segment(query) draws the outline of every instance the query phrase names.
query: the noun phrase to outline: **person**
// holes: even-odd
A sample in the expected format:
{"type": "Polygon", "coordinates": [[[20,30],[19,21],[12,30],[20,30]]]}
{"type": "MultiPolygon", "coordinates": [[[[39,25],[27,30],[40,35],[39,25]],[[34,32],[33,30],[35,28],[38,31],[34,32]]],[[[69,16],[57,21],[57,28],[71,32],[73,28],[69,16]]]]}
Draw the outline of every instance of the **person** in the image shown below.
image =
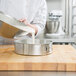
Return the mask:
{"type": "Polygon", "coordinates": [[[47,7],[46,0],[0,0],[0,11],[2,11],[2,12],[7,14],[13,17],[14,17],[21,22],[26,23],[24,24],[34,29],[35,31],[36,36],[38,36],[45,27],[47,15],[47,7]]]}

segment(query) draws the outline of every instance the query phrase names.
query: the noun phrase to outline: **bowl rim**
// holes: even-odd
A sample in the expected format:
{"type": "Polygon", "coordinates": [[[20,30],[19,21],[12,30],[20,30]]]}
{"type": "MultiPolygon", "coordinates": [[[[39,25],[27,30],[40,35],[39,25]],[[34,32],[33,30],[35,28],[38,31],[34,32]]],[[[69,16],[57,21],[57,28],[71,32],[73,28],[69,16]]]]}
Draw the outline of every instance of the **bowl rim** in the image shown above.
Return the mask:
{"type": "Polygon", "coordinates": [[[54,42],[52,40],[40,39],[35,39],[35,43],[32,42],[32,39],[27,39],[25,40],[15,40],[14,43],[17,44],[27,44],[32,45],[30,44],[35,45],[46,44],[46,45],[51,44],[54,42]]]}

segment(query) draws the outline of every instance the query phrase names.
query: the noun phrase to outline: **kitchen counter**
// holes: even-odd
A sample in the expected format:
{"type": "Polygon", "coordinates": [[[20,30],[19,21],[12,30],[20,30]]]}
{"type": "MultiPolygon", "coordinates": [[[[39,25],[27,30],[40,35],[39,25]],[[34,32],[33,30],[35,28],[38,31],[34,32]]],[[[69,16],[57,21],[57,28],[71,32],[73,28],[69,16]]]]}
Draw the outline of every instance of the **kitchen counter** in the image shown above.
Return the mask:
{"type": "Polygon", "coordinates": [[[49,55],[45,56],[26,56],[18,55],[15,53],[14,52],[14,46],[12,45],[3,45],[1,46],[0,44],[0,69],[1,71],[8,70],[8,71],[11,70],[19,70],[17,71],[22,70],[29,71],[27,70],[36,71],[76,71],[76,50],[70,45],[53,45],[53,53],[49,55]]]}
{"type": "MultiPolygon", "coordinates": [[[[59,36],[55,37],[51,36],[53,37],[45,36],[40,36],[36,38],[39,39],[43,39],[53,41],[53,43],[58,43],[56,44],[61,43],[63,44],[64,43],[72,43],[72,44],[76,43],[76,38],[71,38],[67,36],[59,36]]],[[[14,44],[14,40],[10,39],[5,39],[7,38],[0,37],[0,45],[5,45],[9,44],[7,45],[14,44]]]]}
{"type": "Polygon", "coordinates": [[[59,35],[61,36],[55,35],[57,36],[53,35],[50,35],[52,34],[48,35],[44,34],[46,35],[40,36],[39,35],[38,39],[44,39],[53,41],[55,43],[75,43],[76,41],[76,37],[72,37],[72,38],[68,36],[64,35],[59,35]]]}

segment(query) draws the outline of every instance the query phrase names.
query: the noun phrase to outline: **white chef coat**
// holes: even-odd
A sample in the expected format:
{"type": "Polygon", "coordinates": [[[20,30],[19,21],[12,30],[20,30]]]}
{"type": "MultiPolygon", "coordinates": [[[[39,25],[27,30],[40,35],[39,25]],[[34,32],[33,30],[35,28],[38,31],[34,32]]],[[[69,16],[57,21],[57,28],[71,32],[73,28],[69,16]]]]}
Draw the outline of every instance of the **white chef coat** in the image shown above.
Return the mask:
{"type": "Polygon", "coordinates": [[[44,0],[0,0],[0,11],[4,12],[4,13],[16,18],[16,19],[20,20],[18,19],[26,18],[29,23],[34,24],[38,27],[38,31],[37,35],[41,33],[40,32],[44,29],[46,23],[47,9],[46,1],[44,0]]]}

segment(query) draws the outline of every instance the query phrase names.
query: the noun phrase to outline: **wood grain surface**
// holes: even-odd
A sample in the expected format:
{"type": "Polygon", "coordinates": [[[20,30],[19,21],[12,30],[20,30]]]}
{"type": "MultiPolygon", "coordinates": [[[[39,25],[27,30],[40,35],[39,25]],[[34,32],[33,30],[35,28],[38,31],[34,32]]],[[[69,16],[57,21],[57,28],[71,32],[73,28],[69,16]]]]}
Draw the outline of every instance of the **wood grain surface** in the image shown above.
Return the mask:
{"type": "Polygon", "coordinates": [[[2,26],[0,28],[0,36],[7,38],[13,38],[19,30],[19,29],[16,28],[5,23],[2,23],[2,26]]]}
{"type": "Polygon", "coordinates": [[[13,51],[15,50],[13,45],[5,45],[1,46],[0,44],[0,70],[25,70],[29,71],[27,70],[36,71],[76,71],[76,50],[70,45],[53,45],[53,53],[49,55],[45,56],[26,56],[18,55],[13,51]]]}

